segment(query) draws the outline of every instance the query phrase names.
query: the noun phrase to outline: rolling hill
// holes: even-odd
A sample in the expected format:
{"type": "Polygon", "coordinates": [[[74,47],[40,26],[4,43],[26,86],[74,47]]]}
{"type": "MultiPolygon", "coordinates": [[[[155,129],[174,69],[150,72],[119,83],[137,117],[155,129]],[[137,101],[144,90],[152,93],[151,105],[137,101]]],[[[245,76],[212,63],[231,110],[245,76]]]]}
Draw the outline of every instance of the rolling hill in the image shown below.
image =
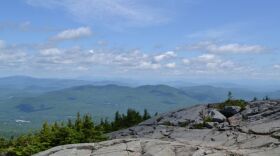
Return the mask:
{"type": "Polygon", "coordinates": [[[98,122],[100,118],[112,118],[116,111],[124,112],[130,107],[142,112],[146,107],[151,113],[160,112],[164,112],[173,109],[184,107],[191,105],[224,101],[227,97],[228,90],[233,93],[234,98],[240,98],[250,100],[254,97],[262,98],[267,95],[275,99],[280,97],[280,92],[258,92],[240,88],[230,88],[216,87],[208,85],[204,85],[179,88],[172,87],[165,85],[145,85],[137,87],[120,86],[115,84],[107,85],[102,85],[108,82],[97,82],[74,80],[52,79],[39,79],[28,77],[17,76],[17,77],[0,78],[0,133],[11,132],[15,134],[22,131],[26,131],[35,129],[45,121],[50,121],[65,120],[74,117],[77,112],[84,113],[90,113],[98,122]]]}
{"type": "Polygon", "coordinates": [[[77,112],[84,113],[90,113],[98,122],[100,118],[110,117],[111,119],[116,111],[124,112],[129,108],[131,108],[142,111],[146,108],[152,113],[159,112],[163,112],[171,109],[188,106],[189,105],[200,103],[198,100],[188,97],[185,91],[164,85],[157,85],[153,86],[149,85],[132,88],[132,87],[113,85],[98,86],[88,85],[84,85],[50,92],[43,93],[36,96],[22,97],[15,97],[10,99],[2,100],[0,103],[0,120],[2,124],[0,126],[0,132],[9,130],[16,131],[15,127],[20,127],[20,130],[26,130],[31,128],[35,128],[42,124],[43,121],[50,121],[65,120],[75,116],[77,112]],[[16,120],[29,121],[26,123],[17,123],[16,120]]]}
{"type": "MultiPolygon", "coordinates": [[[[208,85],[199,85],[201,86],[196,86],[180,88],[184,91],[185,91],[188,96],[194,99],[197,99],[202,102],[219,102],[225,100],[227,97],[228,92],[231,91],[233,94],[234,98],[242,99],[247,100],[251,100],[255,97],[259,98],[260,99],[267,95],[275,94],[273,93],[269,93],[253,91],[248,89],[238,88],[228,88],[216,87],[208,85]]],[[[278,97],[276,96],[275,96],[273,97],[278,97]]]]}

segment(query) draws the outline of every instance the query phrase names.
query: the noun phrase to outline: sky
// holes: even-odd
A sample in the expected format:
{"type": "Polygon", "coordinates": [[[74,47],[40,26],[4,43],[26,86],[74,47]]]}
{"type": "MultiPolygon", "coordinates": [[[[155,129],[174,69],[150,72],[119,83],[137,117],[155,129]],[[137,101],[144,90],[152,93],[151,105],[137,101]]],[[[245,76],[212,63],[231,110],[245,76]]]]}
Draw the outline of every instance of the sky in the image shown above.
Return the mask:
{"type": "Polygon", "coordinates": [[[9,0],[2,0],[0,4],[0,76],[19,75],[25,75],[41,77],[76,78],[112,78],[118,78],[162,80],[198,79],[231,80],[245,80],[280,81],[280,55],[279,51],[280,21],[279,0],[236,0],[232,1],[218,0],[119,0],[9,0]]]}

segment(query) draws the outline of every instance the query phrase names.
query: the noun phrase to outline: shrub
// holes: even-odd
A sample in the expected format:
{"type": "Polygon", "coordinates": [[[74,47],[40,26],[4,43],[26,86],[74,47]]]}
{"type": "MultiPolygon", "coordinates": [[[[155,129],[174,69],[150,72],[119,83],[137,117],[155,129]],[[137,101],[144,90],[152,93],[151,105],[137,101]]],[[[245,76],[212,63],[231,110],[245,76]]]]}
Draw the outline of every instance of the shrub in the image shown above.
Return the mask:
{"type": "Polygon", "coordinates": [[[222,110],[227,106],[238,106],[242,109],[240,110],[244,110],[246,108],[247,104],[247,102],[243,100],[231,100],[229,99],[224,102],[213,106],[213,107],[217,109],[222,110]]]}
{"type": "Polygon", "coordinates": [[[165,121],[164,120],[163,125],[169,126],[173,126],[173,124],[169,121],[165,121]]]}
{"type": "Polygon", "coordinates": [[[203,120],[204,123],[208,122],[212,122],[213,120],[213,118],[209,116],[205,116],[203,119],[203,120]]]}
{"type": "Polygon", "coordinates": [[[181,127],[185,127],[189,124],[188,123],[187,121],[183,122],[179,122],[178,125],[181,127]]]}
{"type": "Polygon", "coordinates": [[[203,129],[205,127],[205,123],[197,123],[199,124],[194,124],[193,127],[195,129],[203,129]]]}

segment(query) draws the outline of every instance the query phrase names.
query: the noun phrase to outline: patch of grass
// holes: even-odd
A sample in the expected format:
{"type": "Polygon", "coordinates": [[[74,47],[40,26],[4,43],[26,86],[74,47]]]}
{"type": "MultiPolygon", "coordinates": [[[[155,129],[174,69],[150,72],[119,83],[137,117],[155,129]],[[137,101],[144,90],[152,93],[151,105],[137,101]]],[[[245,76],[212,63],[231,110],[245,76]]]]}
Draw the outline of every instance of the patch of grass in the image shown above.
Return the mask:
{"type": "Polygon", "coordinates": [[[238,106],[242,109],[240,110],[244,110],[246,108],[247,104],[247,102],[243,100],[233,100],[229,99],[224,102],[213,106],[215,108],[219,110],[223,110],[226,106],[238,106]]]}
{"type": "Polygon", "coordinates": [[[162,124],[168,126],[173,126],[173,125],[170,121],[166,121],[162,124]]]}
{"type": "Polygon", "coordinates": [[[193,125],[193,128],[196,129],[204,129],[206,126],[207,128],[206,123],[211,122],[213,122],[213,118],[209,116],[205,116],[204,118],[203,116],[203,123],[198,123],[193,125]]]}
{"type": "Polygon", "coordinates": [[[194,124],[193,127],[195,129],[204,129],[205,125],[205,123],[197,123],[199,124],[194,124]]]}
{"type": "Polygon", "coordinates": [[[213,118],[209,116],[205,116],[203,119],[203,120],[204,123],[208,122],[212,122],[213,120],[213,118]]]}
{"type": "Polygon", "coordinates": [[[160,122],[163,118],[164,117],[160,117],[155,120],[158,122],[160,122]]]}
{"type": "Polygon", "coordinates": [[[177,124],[181,127],[185,127],[188,126],[188,122],[187,121],[185,122],[180,122],[177,124]]]}

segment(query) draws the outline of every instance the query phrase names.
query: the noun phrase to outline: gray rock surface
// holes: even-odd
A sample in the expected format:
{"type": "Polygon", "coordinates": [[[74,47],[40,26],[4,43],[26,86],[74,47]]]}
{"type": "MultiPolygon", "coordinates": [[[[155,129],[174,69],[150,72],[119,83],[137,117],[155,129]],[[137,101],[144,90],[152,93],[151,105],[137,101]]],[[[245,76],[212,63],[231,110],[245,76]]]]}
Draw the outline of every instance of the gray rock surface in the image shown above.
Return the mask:
{"type": "Polygon", "coordinates": [[[214,118],[218,111],[213,109],[210,105],[199,105],[177,110],[159,115],[140,124],[131,128],[118,131],[108,134],[111,140],[104,142],[93,144],[82,144],[57,147],[39,154],[36,156],[61,156],[66,155],[70,156],[74,155],[83,156],[91,155],[102,156],[124,156],[128,155],[143,156],[190,156],[188,155],[197,156],[206,155],[215,156],[223,155],[244,156],[280,156],[280,101],[274,100],[269,100],[265,101],[261,101],[249,102],[246,109],[228,118],[224,118],[222,122],[205,122],[205,117],[209,116],[209,112],[215,112],[214,118]]]}
{"type": "Polygon", "coordinates": [[[226,118],[223,114],[218,111],[214,109],[208,111],[208,116],[210,116],[213,120],[215,122],[219,122],[220,123],[225,121],[226,119],[226,118]]]}
{"type": "Polygon", "coordinates": [[[241,108],[242,107],[236,106],[225,106],[225,107],[221,112],[224,114],[226,114],[226,116],[232,116],[240,112],[241,108]]]}

